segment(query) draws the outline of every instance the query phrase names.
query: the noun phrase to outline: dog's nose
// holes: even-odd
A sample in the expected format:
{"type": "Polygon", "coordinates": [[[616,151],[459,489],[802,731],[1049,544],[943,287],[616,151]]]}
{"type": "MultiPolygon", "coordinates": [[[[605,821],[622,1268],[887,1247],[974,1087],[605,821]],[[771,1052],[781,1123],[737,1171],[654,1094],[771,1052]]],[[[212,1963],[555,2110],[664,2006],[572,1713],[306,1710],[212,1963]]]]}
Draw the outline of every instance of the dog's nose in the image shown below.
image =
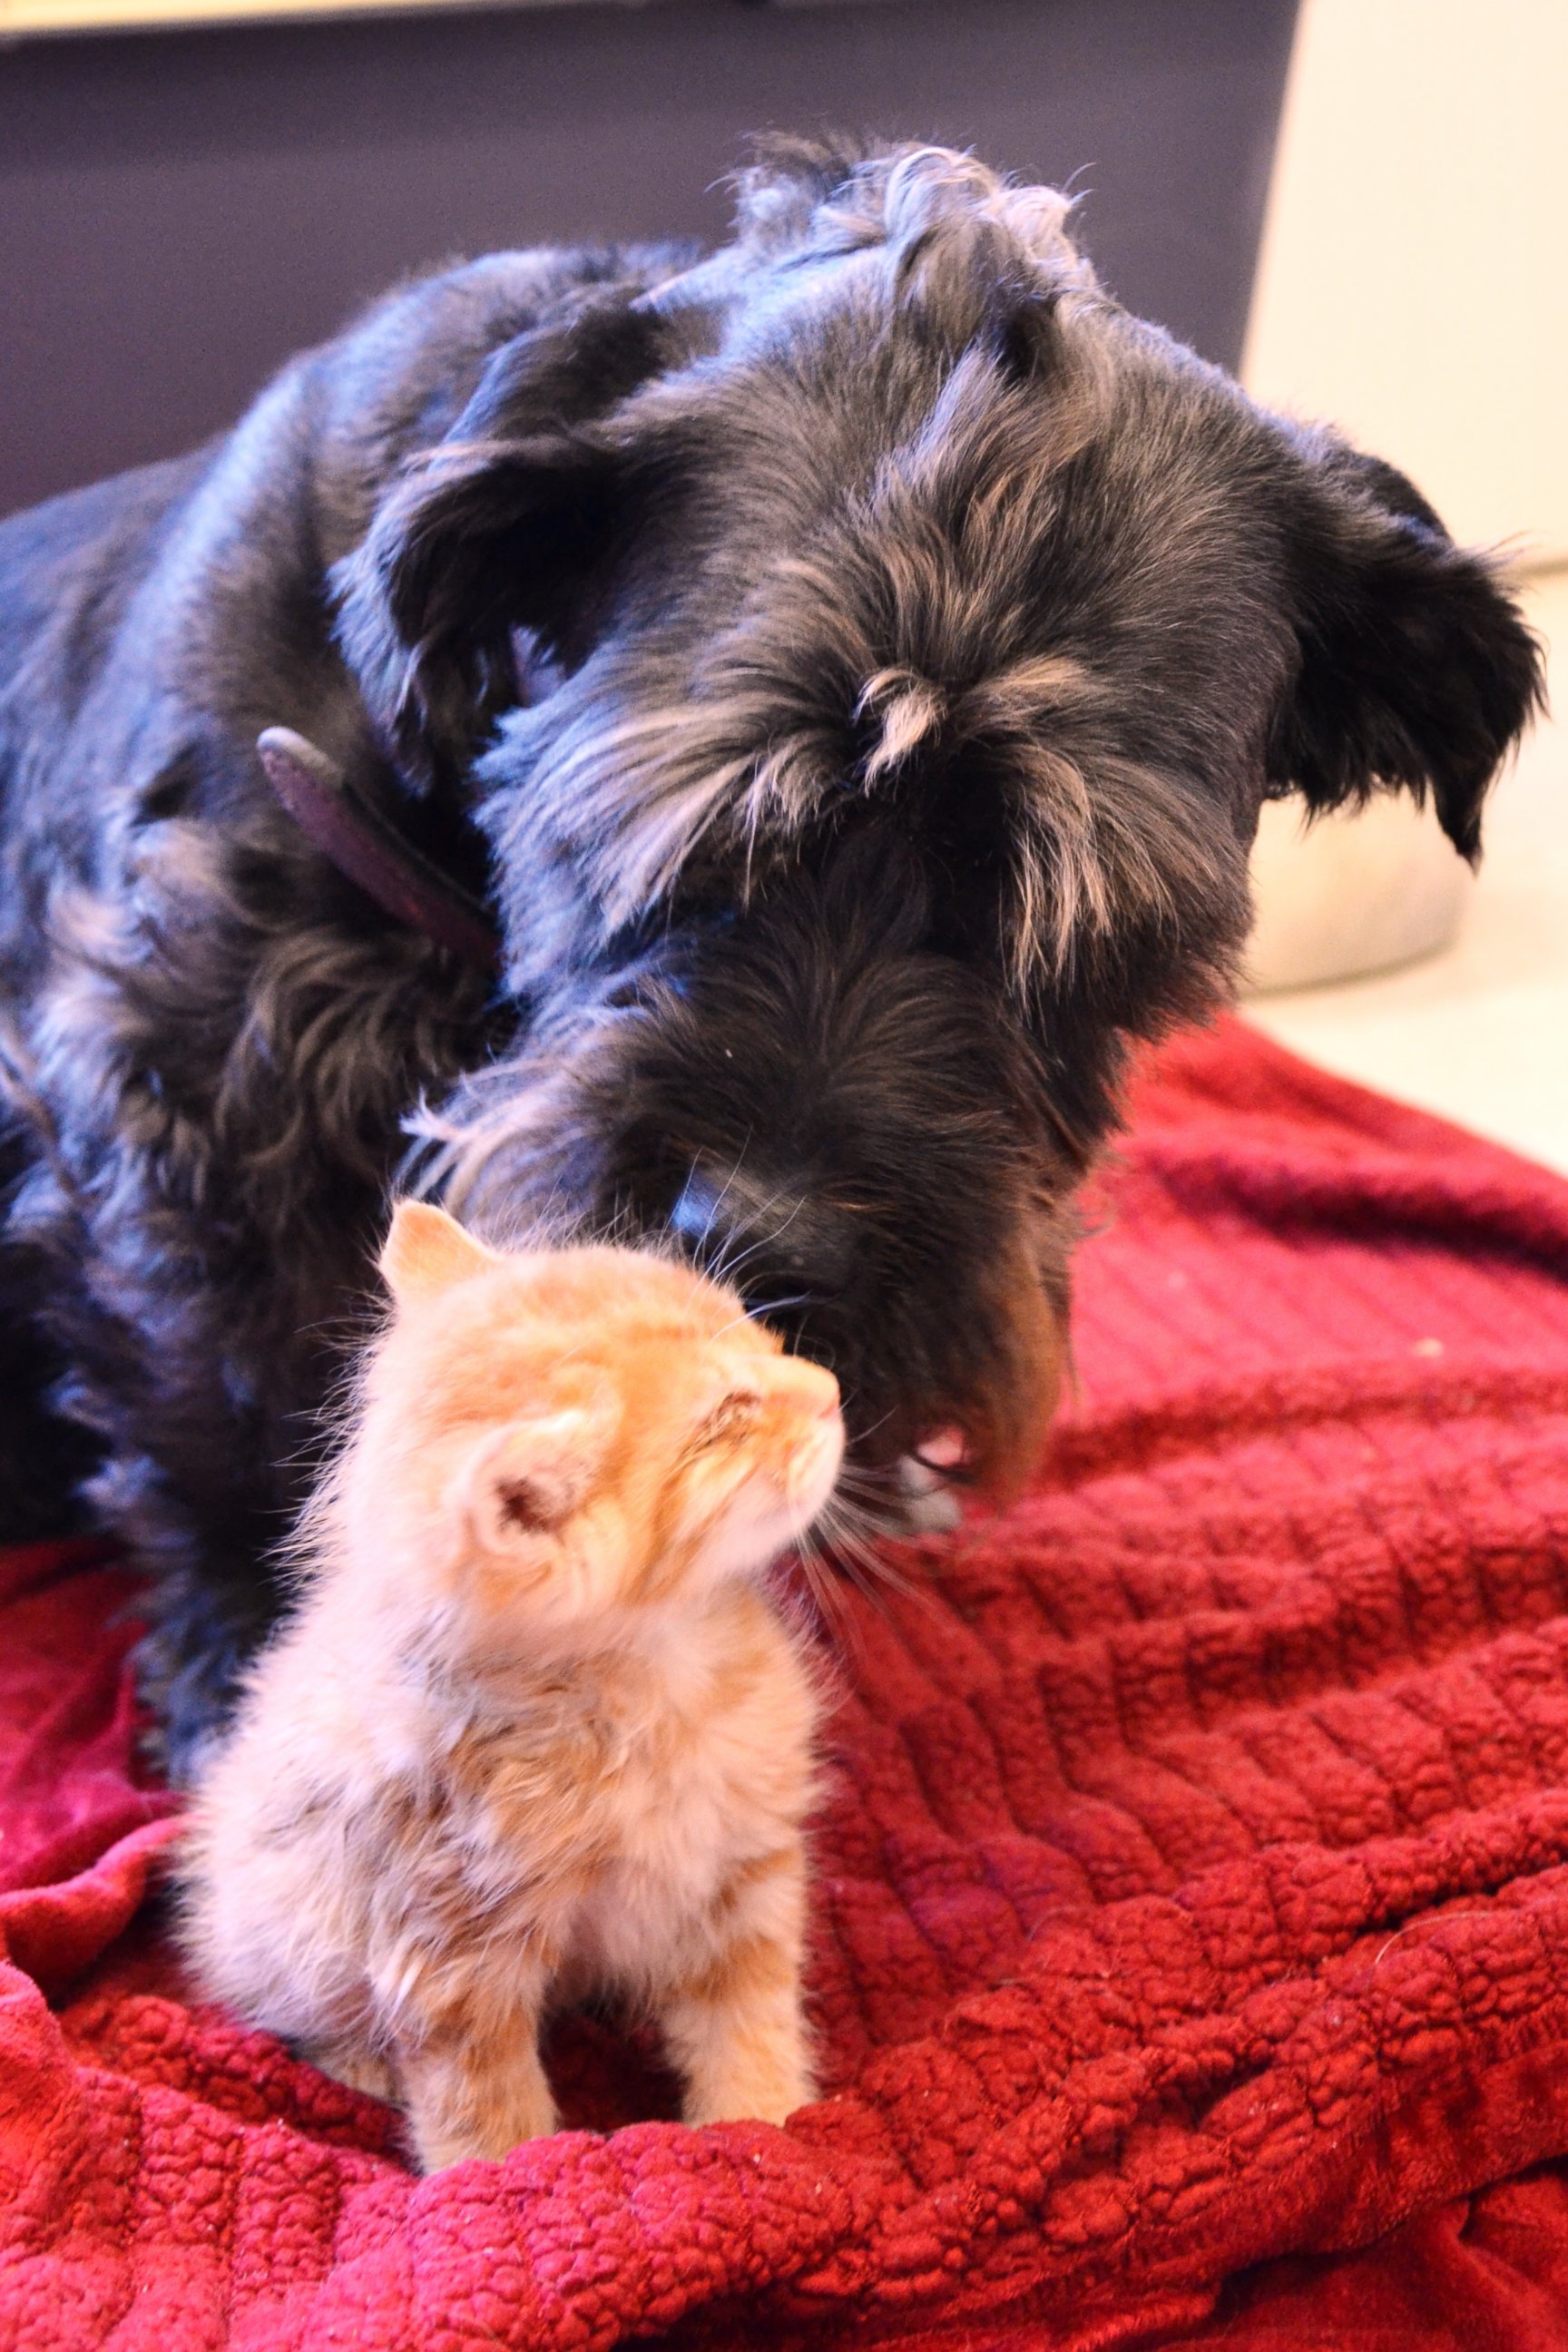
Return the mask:
{"type": "Polygon", "coordinates": [[[889,1311],[869,1312],[868,1302],[879,1295],[879,1268],[864,1255],[876,1233],[873,1211],[804,1177],[789,1182],[750,1162],[727,1168],[711,1160],[691,1162],[664,1218],[669,1234],[693,1265],[737,1289],[750,1312],[776,1330],[790,1352],[821,1363],[835,1373],[847,1430],[859,1458],[889,1474],[886,1502],[893,1519],[907,1529],[935,1527],[951,1516],[945,1477],[965,1468],[965,1442],[950,1422],[951,1407],[921,1393],[918,1345],[889,1368],[879,1347],[889,1311]],[[898,1471],[900,1457],[918,1453],[922,1458],[898,1471]]]}
{"type": "Polygon", "coordinates": [[[852,1270],[854,1242],[852,1221],[838,1204],[814,1195],[805,1185],[740,1165],[725,1171],[700,1161],[693,1163],[668,1213],[668,1228],[692,1261],[719,1278],[732,1282],[757,1312],[766,1315],[830,1299],[841,1291],[852,1270]]]}
{"type": "Polygon", "coordinates": [[[722,1192],[710,1177],[698,1168],[692,1168],[668,1214],[668,1229],[699,1262],[711,1263],[715,1254],[715,1242],[721,1229],[722,1192]]]}

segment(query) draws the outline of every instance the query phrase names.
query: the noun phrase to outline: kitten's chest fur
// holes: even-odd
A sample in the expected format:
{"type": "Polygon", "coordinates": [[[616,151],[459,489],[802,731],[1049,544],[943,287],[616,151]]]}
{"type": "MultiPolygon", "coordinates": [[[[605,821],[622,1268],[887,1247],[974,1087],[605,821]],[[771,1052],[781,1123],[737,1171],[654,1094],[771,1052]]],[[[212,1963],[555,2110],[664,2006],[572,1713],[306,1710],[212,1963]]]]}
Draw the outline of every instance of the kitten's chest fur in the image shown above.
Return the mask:
{"type": "Polygon", "coordinates": [[[444,1841],[469,1902],[499,1929],[498,1913],[514,1913],[517,1931],[546,1944],[563,1991],[605,1980],[653,1979],[690,1962],[692,1943],[712,1926],[738,1876],[777,1851],[808,1811],[815,1793],[811,1748],[816,1705],[808,1674],[789,1634],[763,1599],[746,1590],[704,1615],[675,1618],[624,1648],[501,1680],[494,1700],[451,1738],[442,1768],[444,1841]]]}

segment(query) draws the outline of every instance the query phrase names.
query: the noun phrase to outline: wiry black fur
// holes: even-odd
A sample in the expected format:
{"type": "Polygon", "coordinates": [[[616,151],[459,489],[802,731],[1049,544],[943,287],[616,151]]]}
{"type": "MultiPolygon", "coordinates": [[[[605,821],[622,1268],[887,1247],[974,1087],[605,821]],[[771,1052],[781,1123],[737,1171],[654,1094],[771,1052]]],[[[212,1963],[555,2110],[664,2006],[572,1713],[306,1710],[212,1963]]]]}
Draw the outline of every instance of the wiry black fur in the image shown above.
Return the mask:
{"type": "Polygon", "coordinates": [[[1230,382],[1100,295],[1068,236],[1065,203],[938,150],[868,154],[778,146],[746,178],[735,242],[707,260],[671,250],[502,255],[411,287],[284,373],[230,436],[193,457],[61,500],[0,528],[1,1171],[11,1190],[4,1302],[60,1368],[58,1402],[101,1453],[89,1499],[159,1574],[150,1681],[185,1766],[276,1603],[268,1561],[309,1472],[310,1433],[414,1119],[426,1177],[481,1223],[668,1232],[734,1266],[758,1305],[839,1369],[864,1454],[887,1461],[955,1421],[995,1467],[1024,1452],[1063,1303],[1072,1192],[1112,1120],[1126,1046],[1222,997],[1247,924],[1246,858],[1262,797],[1292,787],[1326,808],[1388,784],[1431,795],[1456,846],[1475,855],[1483,789],[1538,696],[1537,651],[1501,588],[1392,469],[1257,410],[1230,382]],[[281,723],[320,743],[429,851],[495,898],[508,944],[501,990],[382,918],[296,834],[264,786],[254,739],[281,723]]]}

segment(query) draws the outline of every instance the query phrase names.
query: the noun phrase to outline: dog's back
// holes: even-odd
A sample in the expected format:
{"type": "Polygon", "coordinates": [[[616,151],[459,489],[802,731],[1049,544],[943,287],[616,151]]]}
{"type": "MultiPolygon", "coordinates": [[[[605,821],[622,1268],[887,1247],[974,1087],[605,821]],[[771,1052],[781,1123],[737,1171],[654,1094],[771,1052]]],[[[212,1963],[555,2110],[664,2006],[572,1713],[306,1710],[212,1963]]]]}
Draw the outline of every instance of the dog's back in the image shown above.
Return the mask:
{"type": "Polygon", "coordinates": [[[47,748],[67,726],[111,642],[131,596],[155,556],[162,527],[212,460],[203,450],[182,458],[131,471],[0,520],[0,808],[7,819],[3,854],[14,859],[17,845],[9,819],[24,770],[47,759],[47,748]]]}
{"type": "MultiPolygon", "coordinates": [[[[439,438],[469,395],[490,353],[576,287],[658,274],[685,256],[682,248],[500,253],[416,282],[384,298],[333,341],[292,361],[232,431],[191,455],[101,481],[0,521],[0,798],[8,886],[15,885],[37,798],[49,866],[70,829],[62,804],[89,778],[130,802],[153,797],[160,813],[219,798],[226,813],[263,788],[253,745],[261,726],[289,723],[349,762],[371,759],[362,706],[332,643],[324,573],[361,539],[377,499],[410,453],[439,438]]],[[[0,966],[17,950],[12,921],[22,899],[7,886],[0,922],[0,966]]]]}

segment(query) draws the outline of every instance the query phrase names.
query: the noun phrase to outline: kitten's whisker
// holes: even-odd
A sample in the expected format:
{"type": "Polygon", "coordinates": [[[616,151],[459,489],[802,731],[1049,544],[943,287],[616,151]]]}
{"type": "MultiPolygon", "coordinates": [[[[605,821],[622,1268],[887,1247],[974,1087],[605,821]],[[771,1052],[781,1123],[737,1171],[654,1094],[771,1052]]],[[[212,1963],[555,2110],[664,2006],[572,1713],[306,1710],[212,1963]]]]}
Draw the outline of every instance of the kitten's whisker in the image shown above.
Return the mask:
{"type": "Polygon", "coordinates": [[[915,1590],[910,1580],[889,1561],[884,1552],[872,1542],[867,1530],[855,1525],[837,1505],[837,1496],[821,1515],[813,1532],[847,1580],[871,1601],[884,1600],[889,1591],[906,1594],[915,1590]]]}
{"type": "MultiPolygon", "coordinates": [[[[815,1529],[843,1565],[851,1580],[875,1597],[891,1592],[924,1601],[931,1598],[925,1580],[907,1573],[889,1556],[887,1546],[898,1537],[882,1517],[846,1491],[843,1476],[815,1529]]],[[[885,1515],[888,1499],[885,1486],[877,1496],[885,1515]]]]}
{"type": "Polygon", "coordinates": [[[862,1442],[873,1436],[892,1419],[894,1408],[889,1408],[870,1423],[856,1431],[857,1439],[862,1442]]]}
{"type": "Polygon", "coordinates": [[[757,1302],[747,1309],[748,1315],[754,1318],[782,1312],[792,1307],[805,1306],[811,1303],[811,1293],[800,1293],[775,1299],[757,1302]]]}
{"type": "Polygon", "coordinates": [[[774,1311],[791,1306],[807,1303],[807,1295],[802,1293],[800,1297],[770,1303],[766,1306],[755,1307],[746,1307],[728,1323],[712,1335],[716,1339],[723,1337],[729,1331],[755,1319],[758,1315],[774,1311]]]}
{"type": "Polygon", "coordinates": [[[858,1659],[865,1656],[864,1631],[850,1602],[849,1589],[859,1590],[854,1580],[836,1571],[829,1559],[809,1539],[795,1548],[809,1593],[821,1622],[840,1652],[853,1653],[858,1659]]]}

